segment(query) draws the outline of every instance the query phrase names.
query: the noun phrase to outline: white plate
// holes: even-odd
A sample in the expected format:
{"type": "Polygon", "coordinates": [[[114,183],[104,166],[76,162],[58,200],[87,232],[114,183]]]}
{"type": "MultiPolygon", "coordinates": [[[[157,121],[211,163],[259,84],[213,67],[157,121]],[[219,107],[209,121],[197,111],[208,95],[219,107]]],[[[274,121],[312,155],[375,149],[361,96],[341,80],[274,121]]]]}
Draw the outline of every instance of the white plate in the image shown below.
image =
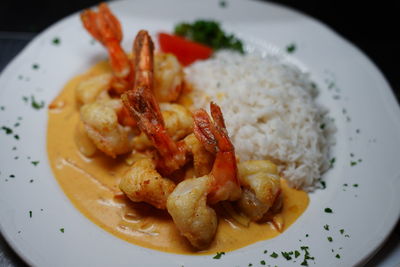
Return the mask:
{"type": "Polygon", "coordinates": [[[153,33],[163,30],[170,32],[178,21],[193,21],[199,18],[214,19],[220,21],[225,29],[236,33],[248,43],[266,49],[275,49],[284,53],[288,44],[295,43],[297,49],[290,58],[308,68],[321,90],[319,101],[329,108],[338,128],[337,143],[334,148],[335,166],[326,174],[327,188],[311,194],[311,204],[295,224],[277,238],[259,243],[228,253],[217,260],[209,256],[189,256],[164,253],[136,246],[115,237],[95,225],[78,212],[69,201],[53,177],[46,155],[46,137],[47,109],[35,110],[22,99],[33,95],[47,104],[54,98],[69,79],[87,69],[98,60],[106,57],[105,50],[98,44],[91,44],[91,39],[81,25],[78,15],[74,14],[57,23],[36,37],[12,62],[0,76],[0,126],[10,127],[19,136],[19,140],[2,130],[0,134],[1,149],[0,154],[0,220],[1,232],[10,244],[27,263],[40,266],[117,266],[121,265],[158,266],[246,266],[250,263],[257,267],[262,259],[269,265],[299,266],[303,257],[288,262],[281,256],[280,251],[299,250],[301,246],[308,246],[311,256],[316,257],[308,264],[321,266],[354,265],[366,261],[380,246],[396,223],[400,212],[400,173],[399,169],[400,147],[400,116],[399,108],[387,83],[382,75],[369,59],[353,46],[322,24],[306,16],[285,8],[268,3],[226,0],[226,7],[221,7],[218,1],[153,0],[149,1],[114,2],[110,5],[122,23],[125,36],[123,45],[129,51],[136,32],[144,27],[153,33]],[[280,254],[276,259],[269,256],[274,251],[280,254]],[[332,215],[323,211],[328,207],[333,210],[332,215]],[[351,166],[350,162],[362,159],[357,165],[351,166]],[[54,38],[60,38],[59,46],[53,43],[54,38]],[[331,227],[328,232],[323,227],[326,223],[331,227]],[[333,238],[333,243],[327,240],[328,235],[333,238]],[[36,167],[31,161],[39,161],[36,167]]]}

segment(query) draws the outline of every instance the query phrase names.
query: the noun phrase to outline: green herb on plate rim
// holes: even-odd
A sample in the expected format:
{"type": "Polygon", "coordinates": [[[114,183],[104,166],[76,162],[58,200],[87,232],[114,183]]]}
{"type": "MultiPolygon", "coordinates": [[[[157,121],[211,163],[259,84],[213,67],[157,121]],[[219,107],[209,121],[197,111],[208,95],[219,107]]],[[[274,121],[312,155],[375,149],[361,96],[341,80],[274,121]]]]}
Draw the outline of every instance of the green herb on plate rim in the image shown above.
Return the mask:
{"type": "Polygon", "coordinates": [[[220,259],[222,255],[225,255],[225,252],[217,252],[215,256],[214,255],[213,259],[220,259]]]}
{"type": "Polygon", "coordinates": [[[286,47],[286,51],[289,53],[294,53],[296,50],[296,44],[292,43],[290,44],[286,47]]]}
{"type": "Polygon", "coordinates": [[[56,37],[52,40],[53,45],[57,45],[56,46],[60,44],[61,43],[60,38],[56,37]]]}
{"type": "Polygon", "coordinates": [[[332,209],[330,208],[326,208],[324,209],[325,213],[333,213],[332,209]]]}

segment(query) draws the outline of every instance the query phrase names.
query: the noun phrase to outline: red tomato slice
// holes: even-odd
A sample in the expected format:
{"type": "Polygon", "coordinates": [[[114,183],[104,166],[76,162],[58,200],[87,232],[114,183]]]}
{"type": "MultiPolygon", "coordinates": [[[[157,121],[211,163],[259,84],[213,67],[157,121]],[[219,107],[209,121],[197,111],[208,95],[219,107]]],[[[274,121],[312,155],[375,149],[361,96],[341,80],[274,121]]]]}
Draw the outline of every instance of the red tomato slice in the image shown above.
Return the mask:
{"type": "Polygon", "coordinates": [[[195,61],[201,59],[205,59],[209,58],[212,54],[213,50],[209,47],[195,42],[190,41],[179,36],[169,34],[165,33],[158,33],[158,39],[160,46],[162,52],[174,54],[178,59],[181,64],[185,66],[189,65],[195,61]]]}

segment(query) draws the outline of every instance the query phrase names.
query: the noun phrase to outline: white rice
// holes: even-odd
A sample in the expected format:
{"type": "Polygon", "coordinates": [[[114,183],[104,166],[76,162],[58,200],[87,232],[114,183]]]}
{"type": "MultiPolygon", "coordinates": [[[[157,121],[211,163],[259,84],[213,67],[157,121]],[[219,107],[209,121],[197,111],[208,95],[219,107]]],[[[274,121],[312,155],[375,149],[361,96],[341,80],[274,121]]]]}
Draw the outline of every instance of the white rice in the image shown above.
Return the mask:
{"type": "Polygon", "coordinates": [[[329,168],[329,149],[330,145],[328,134],[333,129],[325,115],[327,111],[316,104],[315,100],[317,91],[308,74],[303,72],[295,66],[284,62],[278,56],[268,56],[262,57],[256,54],[241,55],[237,53],[225,51],[217,53],[212,59],[195,63],[186,69],[186,75],[188,80],[194,87],[193,95],[195,108],[208,108],[210,101],[214,101],[221,106],[230,136],[235,146],[237,156],[240,160],[261,159],[270,159],[279,165],[281,174],[289,183],[293,187],[311,191],[318,187],[321,174],[329,168]],[[324,123],[325,129],[320,129],[324,123]]]}

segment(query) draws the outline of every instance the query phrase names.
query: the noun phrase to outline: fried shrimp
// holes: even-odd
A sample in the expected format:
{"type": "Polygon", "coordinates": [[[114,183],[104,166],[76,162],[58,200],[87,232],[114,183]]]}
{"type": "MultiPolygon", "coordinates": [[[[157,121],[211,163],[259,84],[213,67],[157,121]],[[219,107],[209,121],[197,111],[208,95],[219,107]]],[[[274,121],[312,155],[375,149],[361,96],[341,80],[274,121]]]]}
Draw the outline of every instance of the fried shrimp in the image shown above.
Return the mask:
{"type": "Polygon", "coordinates": [[[114,76],[111,82],[111,86],[118,94],[123,92],[132,86],[134,69],[128,57],[125,53],[120,44],[123,38],[122,29],[118,19],[114,16],[106,3],[101,3],[98,7],[98,12],[88,9],[81,13],[81,20],[85,28],[92,36],[92,37],[101,42],[108,52],[110,61],[114,76]]]}
{"type": "Polygon", "coordinates": [[[80,115],[88,136],[93,142],[99,150],[114,158],[118,155],[129,152],[132,148],[132,142],[130,141],[129,134],[131,129],[129,127],[125,127],[118,123],[117,111],[122,108],[120,101],[116,100],[104,100],[102,101],[98,101],[82,106],[80,110],[80,115]]]}
{"type": "Polygon", "coordinates": [[[136,161],[126,174],[122,178],[119,187],[132,202],[145,202],[159,209],[166,209],[167,199],[175,187],[175,183],[170,180],[161,176],[155,169],[155,165],[151,159],[147,158],[136,161]]]}
{"type": "Polygon", "coordinates": [[[218,223],[217,215],[213,209],[207,205],[207,196],[209,189],[209,178],[206,176],[195,178],[185,180],[178,184],[175,189],[168,198],[167,203],[167,208],[181,234],[186,237],[193,247],[200,249],[207,247],[214,237],[218,223]]]}
{"type": "Polygon", "coordinates": [[[157,162],[157,166],[163,174],[169,174],[178,169],[186,163],[186,152],[183,143],[177,143],[168,135],[160,109],[152,90],[154,82],[153,75],[153,61],[154,45],[147,31],[142,30],[137,34],[134,45],[135,55],[135,84],[133,89],[128,91],[120,96],[126,108],[138,124],[139,129],[147,135],[153,145],[158,151],[160,158],[157,162]]]}
{"type": "Polygon", "coordinates": [[[186,179],[179,184],[169,197],[167,203],[167,209],[181,234],[186,237],[191,244],[197,249],[201,249],[209,245],[215,234],[217,226],[217,217],[215,211],[206,204],[214,204],[220,201],[228,200],[232,201],[237,200],[240,196],[241,190],[237,176],[237,169],[234,148],[228,137],[220,108],[215,104],[211,102],[211,112],[214,122],[211,122],[210,118],[204,110],[199,110],[194,114],[195,130],[195,135],[205,146],[208,151],[216,154],[212,169],[210,173],[199,178],[186,179]]]}
{"type": "Polygon", "coordinates": [[[257,221],[263,218],[264,215],[275,205],[280,205],[281,190],[280,179],[278,173],[277,166],[270,161],[266,160],[252,160],[239,163],[238,166],[240,182],[244,189],[242,194],[237,203],[241,211],[245,214],[253,221],[257,221]]]}
{"type": "Polygon", "coordinates": [[[218,105],[211,102],[210,105],[211,115],[214,120],[213,124],[205,110],[201,109],[195,112],[194,117],[195,124],[194,129],[194,133],[196,136],[202,143],[207,151],[216,155],[215,161],[211,173],[209,174],[211,183],[211,189],[208,201],[211,203],[216,203],[225,200],[233,201],[238,199],[242,193],[237,175],[237,166],[234,147],[228,136],[222,113],[218,105]]]}

